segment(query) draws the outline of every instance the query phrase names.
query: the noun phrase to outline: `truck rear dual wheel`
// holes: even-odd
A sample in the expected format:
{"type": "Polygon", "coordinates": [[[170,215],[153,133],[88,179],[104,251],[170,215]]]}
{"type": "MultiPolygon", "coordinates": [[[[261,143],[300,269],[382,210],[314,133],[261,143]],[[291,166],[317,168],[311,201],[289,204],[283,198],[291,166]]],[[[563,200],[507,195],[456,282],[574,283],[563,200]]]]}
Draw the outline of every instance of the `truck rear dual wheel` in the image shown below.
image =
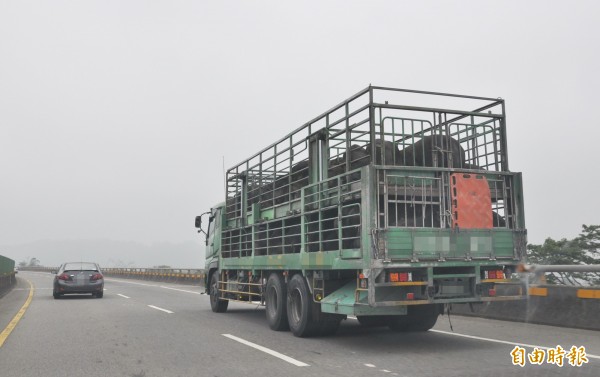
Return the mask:
{"type": "Polygon", "coordinates": [[[322,319],[319,323],[319,327],[317,331],[316,335],[325,336],[334,335],[337,331],[339,327],[341,322],[341,318],[334,317],[330,318],[322,319]]]}
{"type": "Polygon", "coordinates": [[[313,335],[316,331],[318,327],[318,323],[312,319],[312,301],[307,283],[301,274],[295,274],[290,281],[288,285],[287,305],[288,321],[290,329],[295,336],[300,337],[307,337],[313,335]]]}
{"type": "Polygon", "coordinates": [[[216,270],[211,276],[209,289],[210,301],[212,311],[218,313],[222,313],[226,312],[228,305],[229,300],[224,300],[219,298],[219,294],[218,290],[219,286],[218,281],[218,273],[216,270]]]}
{"type": "Polygon", "coordinates": [[[271,273],[267,281],[266,290],[266,315],[269,326],[272,330],[279,331],[284,331],[289,329],[286,298],[287,294],[287,287],[284,281],[283,276],[278,273],[271,273]]]}
{"type": "Polygon", "coordinates": [[[408,306],[406,315],[398,316],[390,316],[388,324],[391,330],[398,332],[422,332],[430,330],[434,326],[441,311],[438,304],[430,304],[426,305],[418,305],[408,306]]]}
{"type": "Polygon", "coordinates": [[[366,315],[364,316],[357,316],[357,319],[361,326],[366,327],[381,327],[388,326],[392,316],[388,315],[366,315]]]}
{"type": "Polygon", "coordinates": [[[301,274],[295,274],[288,284],[287,303],[287,312],[289,328],[295,336],[302,337],[333,335],[338,330],[342,316],[325,313],[320,312],[320,305],[314,302],[306,280],[301,274]]]}

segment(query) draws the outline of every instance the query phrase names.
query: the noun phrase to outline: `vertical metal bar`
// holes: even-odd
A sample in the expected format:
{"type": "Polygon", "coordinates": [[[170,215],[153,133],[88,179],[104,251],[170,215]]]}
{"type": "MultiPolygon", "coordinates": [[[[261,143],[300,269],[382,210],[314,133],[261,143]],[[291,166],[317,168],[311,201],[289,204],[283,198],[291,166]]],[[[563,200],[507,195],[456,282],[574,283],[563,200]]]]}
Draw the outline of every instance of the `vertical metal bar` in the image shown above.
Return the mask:
{"type": "MultiPolygon", "coordinates": [[[[384,223],[384,227],[386,230],[389,226],[388,199],[388,174],[387,170],[381,170],[383,173],[383,179],[384,183],[383,188],[383,201],[384,223]]],[[[378,212],[379,210],[380,206],[379,208],[378,206],[378,212]]]]}
{"type": "Polygon", "coordinates": [[[502,156],[502,171],[509,171],[507,142],[506,125],[505,101],[501,99],[501,105],[503,118],[501,118],[500,123],[501,142],[502,152],[501,150],[502,156]]]}
{"type": "Polygon", "coordinates": [[[375,131],[375,121],[374,116],[375,114],[373,102],[373,88],[369,85],[369,116],[370,138],[370,144],[371,152],[370,150],[371,158],[371,165],[374,165],[376,161],[375,156],[375,140],[376,136],[375,131]]]}

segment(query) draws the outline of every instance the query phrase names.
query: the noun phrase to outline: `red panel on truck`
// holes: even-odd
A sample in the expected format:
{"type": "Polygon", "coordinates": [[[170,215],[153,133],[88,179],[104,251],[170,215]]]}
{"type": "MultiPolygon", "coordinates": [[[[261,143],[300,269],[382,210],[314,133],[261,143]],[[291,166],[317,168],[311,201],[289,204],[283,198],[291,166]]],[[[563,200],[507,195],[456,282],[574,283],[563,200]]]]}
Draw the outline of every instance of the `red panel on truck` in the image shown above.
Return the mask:
{"type": "Polygon", "coordinates": [[[481,175],[459,173],[455,173],[450,175],[452,207],[452,227],[457,228],[470,229],[474,228],[483,229],[491,229],[493,226],[490,189],[487,181],[485,177],[481,175]]]}

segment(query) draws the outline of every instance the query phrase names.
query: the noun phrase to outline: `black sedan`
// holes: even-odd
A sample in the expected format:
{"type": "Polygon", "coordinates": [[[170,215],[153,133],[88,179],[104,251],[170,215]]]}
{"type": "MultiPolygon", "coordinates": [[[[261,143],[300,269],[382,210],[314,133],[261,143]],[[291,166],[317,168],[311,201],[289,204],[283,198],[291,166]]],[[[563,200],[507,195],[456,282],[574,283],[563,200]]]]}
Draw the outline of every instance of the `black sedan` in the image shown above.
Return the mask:
{"type": "Polygon", "coordinates": [[[89,293],[98,298],[102,298],[104,289],[104,280],[102,272],[98,264],[86,262],[73,262],[69,263],[64,263],[57,272],[54,280],[53,295],[56,300],[65,294],[78,294],[89,293]]]}

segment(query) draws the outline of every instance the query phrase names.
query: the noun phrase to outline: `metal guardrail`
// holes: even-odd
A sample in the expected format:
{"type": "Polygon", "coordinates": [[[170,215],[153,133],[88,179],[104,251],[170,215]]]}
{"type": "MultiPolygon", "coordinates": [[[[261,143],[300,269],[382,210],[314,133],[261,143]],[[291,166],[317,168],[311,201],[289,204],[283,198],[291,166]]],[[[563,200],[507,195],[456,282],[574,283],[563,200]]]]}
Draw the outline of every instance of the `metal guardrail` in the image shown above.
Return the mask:
{"type": "MultiPolygon", "coordinates": [[[[152,281],[156,281],[202,285],[204,281],[205,274],[203,269],[179,269],[157,268],[102,268],[104,275],[108,277],[135,279],[152,281]]],[[[19,270],[27,271],[50,272],[58,270],[58,267],[24,267],[19,270]]]]}
{"type": "Polygon", "coordinates": [[[152,268],[103,268],[104,276],[124,278],[169,282],[180,283],[198,284],[199,285],[203,284],[205,275],[203,269],[174,269],[152,268]]]}
{"type": "Polygon", "coordinates": [[[600,311],[600,287],[580,287],[543,284],[545,285],[529,285],[528,290],[528,299],[520,301],[486,303],[478,305],[456,304],[452,306],[453,313],[463,315],[510,321],[535,323],[555,326],[596,330],[600,330],[600,319],[597,315],[600,311]]]}

